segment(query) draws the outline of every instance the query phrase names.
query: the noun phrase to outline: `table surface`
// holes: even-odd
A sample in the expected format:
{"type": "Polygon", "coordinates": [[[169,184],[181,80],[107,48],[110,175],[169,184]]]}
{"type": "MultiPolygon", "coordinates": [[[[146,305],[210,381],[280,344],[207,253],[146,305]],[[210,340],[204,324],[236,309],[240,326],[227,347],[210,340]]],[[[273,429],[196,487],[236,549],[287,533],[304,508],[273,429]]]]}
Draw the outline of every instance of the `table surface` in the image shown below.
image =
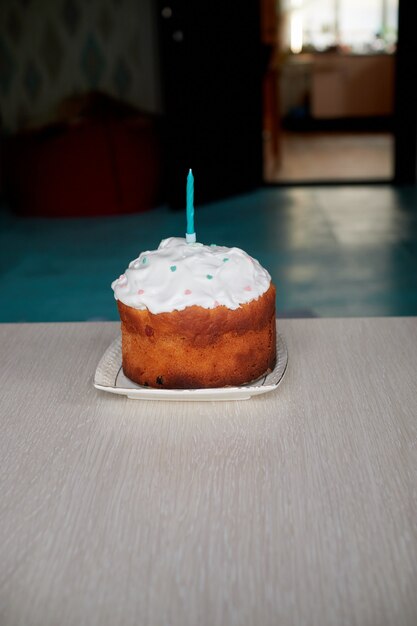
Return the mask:
{"type": "Polygon", "coordinates": [[[100,356],[119,331],[116,323],[0,325],[0,626],[237,625],[301,625],[416,626],[417,610],[417,318],[279,320],[289,350],[289,367],[278,390],[246,401],[197,403],[130,400],[95,390],[91,381],[100,356]]]}

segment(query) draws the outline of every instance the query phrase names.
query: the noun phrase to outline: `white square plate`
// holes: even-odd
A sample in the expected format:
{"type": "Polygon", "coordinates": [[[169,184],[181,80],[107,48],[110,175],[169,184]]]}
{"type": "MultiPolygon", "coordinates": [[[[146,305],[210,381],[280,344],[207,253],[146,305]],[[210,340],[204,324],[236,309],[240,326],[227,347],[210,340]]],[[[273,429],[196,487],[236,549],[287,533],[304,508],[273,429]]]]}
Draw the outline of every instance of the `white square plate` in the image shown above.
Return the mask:
{"type": "Polygon", "coordinates": [[[248,399],[253,396],[269,392],[277,388],[285,373],[288,361],[288,354],[286,345],[282,335],[277,333],[277,362],[273,371],[255,381],[241,386],[205,389],[156,389],[139,385],[127,378],[124,374],[122,368],[121,337],[116,338],[105,352],[100,361],[95,372],[94,385],[99,390],[126,396],[131,399],[154,400],[200,401],[237,400],[248,399]]]}

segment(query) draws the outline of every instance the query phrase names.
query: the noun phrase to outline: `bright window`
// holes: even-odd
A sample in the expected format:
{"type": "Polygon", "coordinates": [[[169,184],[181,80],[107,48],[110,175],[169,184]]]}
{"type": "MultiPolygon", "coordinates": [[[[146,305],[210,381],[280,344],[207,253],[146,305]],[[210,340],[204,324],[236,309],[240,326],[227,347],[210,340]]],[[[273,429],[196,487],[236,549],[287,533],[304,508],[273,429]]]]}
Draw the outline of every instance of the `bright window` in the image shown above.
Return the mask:
{"type": "Polygon", "coordinates": [[[397,37],[398,0],[284,0],[283,5],[285,22],[286,47],[297,53],[302,49],[325,50],[334,46],[339,46],[348,52],[357,53],[368,53],[384,51],[393,52],[397,37]]]}

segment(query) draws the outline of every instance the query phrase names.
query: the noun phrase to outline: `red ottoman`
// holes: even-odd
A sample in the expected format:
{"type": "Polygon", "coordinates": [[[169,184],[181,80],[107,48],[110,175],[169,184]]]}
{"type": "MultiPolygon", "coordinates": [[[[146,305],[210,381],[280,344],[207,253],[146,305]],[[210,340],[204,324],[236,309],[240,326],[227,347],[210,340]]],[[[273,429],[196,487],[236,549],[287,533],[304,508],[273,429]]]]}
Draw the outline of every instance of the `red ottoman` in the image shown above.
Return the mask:
{"type": "Polygon", "coordinates": [[[152,116],[138,115],[124,119],[112,119],[107,116],[96,119],[86,119],[56,124],[36,130],[19,133],[9,140],[7,154],[7,183],[8,194],[13,205],[20,214],[31,216],[59,217],[104,215],[145,211],[156,205],[159,199],[161,150],[158,130],[152,116]]]}

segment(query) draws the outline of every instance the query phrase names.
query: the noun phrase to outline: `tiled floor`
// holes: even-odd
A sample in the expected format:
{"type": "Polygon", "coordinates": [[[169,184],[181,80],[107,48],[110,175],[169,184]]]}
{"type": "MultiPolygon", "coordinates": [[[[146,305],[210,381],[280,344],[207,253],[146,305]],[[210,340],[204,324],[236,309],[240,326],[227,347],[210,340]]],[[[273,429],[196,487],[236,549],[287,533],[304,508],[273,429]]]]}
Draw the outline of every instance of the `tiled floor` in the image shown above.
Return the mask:
{"type": "MultiPolygon", "coordinates": [[[[266,188],[251,194],[196,208],[197,237],[201,242],[240,246],[260,260],[269,270],[278,288],[277,307],[280,316],[338,316],[417,315],[417,187],[398,189],[388,186],[266,188]]],[[[141,250],[157,247],[160,239],[171,235],[182,236],[185,226],[184,214],[163,207],[143,214],[100,219],[30,220],[19,219],[4,211],[0,213],[0,322],[118,319],[110,283],[141,250]]]]}
{"type": "Polygon", "coordinates": [[[384,180],[389,181],[393,176],[393,137],[390,133],[338,132],[317,133],[283,132],[281,139],[280,158],[275,162],[269,155],[267,146],[265,146],[266,157],[265,162],[265,179],[270,182],[289,182],[335,180],[341,181],[374,180],[384,180]]]}

